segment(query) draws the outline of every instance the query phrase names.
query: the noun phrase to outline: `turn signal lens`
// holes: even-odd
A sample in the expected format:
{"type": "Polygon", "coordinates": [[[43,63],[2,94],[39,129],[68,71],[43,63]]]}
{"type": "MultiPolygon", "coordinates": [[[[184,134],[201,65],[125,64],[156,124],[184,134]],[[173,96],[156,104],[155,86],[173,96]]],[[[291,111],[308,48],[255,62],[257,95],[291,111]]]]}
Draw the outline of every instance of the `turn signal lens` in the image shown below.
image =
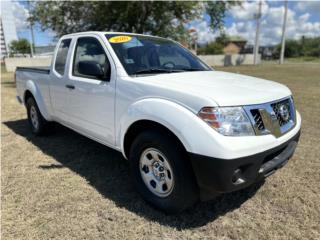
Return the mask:
{"type": "Polygon", "coordinates": [[[218,128],[220,127],[219,122],[218,122],[215,114],[216,114],[214,110],[216,109],[209,107],[203,107],[198,114],[199,117],[201,118],[212,127],[214,128],[218,128]]]}

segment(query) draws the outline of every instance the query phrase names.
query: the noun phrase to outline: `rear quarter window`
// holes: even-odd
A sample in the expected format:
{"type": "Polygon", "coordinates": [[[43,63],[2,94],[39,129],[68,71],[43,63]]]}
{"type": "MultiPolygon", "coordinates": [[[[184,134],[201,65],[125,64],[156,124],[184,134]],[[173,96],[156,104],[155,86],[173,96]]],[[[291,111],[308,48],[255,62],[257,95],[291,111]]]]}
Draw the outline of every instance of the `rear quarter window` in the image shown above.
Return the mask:
{"type": "Polygon", "coordinates": [[[54,67],[55,71],[59,73],[60,75],[64,75],[66,63],[67,58],[68,54],[69,46],[70,48],[71,39],[65,39],[63,40],[62,40],[59,46],[57,53],[54,67]]]}

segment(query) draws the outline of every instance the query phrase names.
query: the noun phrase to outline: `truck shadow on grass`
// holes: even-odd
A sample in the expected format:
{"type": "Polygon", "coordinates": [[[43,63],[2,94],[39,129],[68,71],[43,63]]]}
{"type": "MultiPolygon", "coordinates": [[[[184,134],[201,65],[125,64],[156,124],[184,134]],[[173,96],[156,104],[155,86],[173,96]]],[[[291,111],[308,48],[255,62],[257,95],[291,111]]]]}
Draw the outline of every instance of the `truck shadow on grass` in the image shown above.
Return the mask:
{"type": "Polygon", "coordinates": [[[253,196],[263,183],[263,182],[254,185],[246,189],[233,193],[222,195],[213,200],[206,202],[201,202],[192,208],[176,215],[167,215],[153,208],[144,202],[135,190],[130,177],[128,162],[118,152],[93,141],[81,135],[58,124],[54,124],[51,129],[49,136],[45,137],[37,137],[31,134],[27,120],[11,121],[3,123],[17,134],[25,138],[40,149],[44,153],[54,158],[59,163],[47,165],[39,165],[39,168],[45,171],[50,171],[50,169],[57,169],[66,167],[81,176],[100,193],[105,197],[115,202],[117,206],[125,208],[152,221],[181,230],[202,226],[235,209],[240,207],[244,202],[253,196]]]}

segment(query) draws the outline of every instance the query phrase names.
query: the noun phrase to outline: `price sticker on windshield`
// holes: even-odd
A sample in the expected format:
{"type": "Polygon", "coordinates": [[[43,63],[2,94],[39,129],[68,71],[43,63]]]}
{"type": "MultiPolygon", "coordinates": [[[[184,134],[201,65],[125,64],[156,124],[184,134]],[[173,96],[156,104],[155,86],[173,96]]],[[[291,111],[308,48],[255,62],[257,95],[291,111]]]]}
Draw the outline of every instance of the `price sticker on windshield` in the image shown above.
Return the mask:
{"type": "Polygon", "coordinates": [[[128,42],[133,38],[129,36],[113,36],[115,37],[111,37],[109,40],[110,43],[123,43],[128,42]]]}

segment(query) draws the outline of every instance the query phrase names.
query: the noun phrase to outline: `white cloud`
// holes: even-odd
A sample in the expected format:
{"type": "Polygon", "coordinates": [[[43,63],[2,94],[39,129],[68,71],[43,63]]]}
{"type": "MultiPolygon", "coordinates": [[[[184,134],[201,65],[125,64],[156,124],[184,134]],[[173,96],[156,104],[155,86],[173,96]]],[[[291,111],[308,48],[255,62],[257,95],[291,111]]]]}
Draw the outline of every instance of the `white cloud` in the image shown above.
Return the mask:
{"type": "MultiPolygon", "coordinates": [[[[294,8],[288,9],[287,20],[286,39],[292,38],[295,39],[301,38],[301,36],[306,36],[311,37],[320,36],[320,21],[311,21],[312,12],[315,15],[314,9],[320,9],[320,2],[298,2],[294,8]],[[304,12],[302,13],[298,14],[297,8],[304,12]],[[312,7],[313,11],[307,12],[312,7]]],[[[234,20],[231,26],[225,28],[225,32],[229,35],[235,36],[236,35],[247,39],[248,43],[252,44],[254,43],[256,28],[256,22],[252,17],[258,10],[258,2],[243,2],[242,6],[233,7],[230,11],[230,13],[234,20]]],[[[278,44],[281,39],[284,10],[284,6],[272,5],[267,2],[263,2],[260,35],[260,45],[269,45],[278,44]]]]}
{"type": "Polygon", "coordinates": [[[22,31],[26,30],[29,26],[27,19],[29,16],[29,11],[22,5],[18,2],[13,2],[12,4],[13,10],[13,14],[15,18],[15,22],[17,30],[18,31],[22,31]]]}
{"type": "MultiPolygon", "coordinates": [[[[230,14],[235,18],[233,19],[243,21],[246,20],[251,20],[255,18],[256,14],[258,11],[259,5],[258,7],[258,2],[242,2],[242,5],[240,6],[235,6],[230,9],[230,14]]],[[[262,10],[262,14],[268,11],[269,7],[267,3],[264,1],[262,1],[262,5],[261,10],[262,10]]]]}
{"type": "Polygon", "coordinates": [[[299,21],[300,21],[304,22],[309,20],[310,16],[310,14],[308,13],[306,13],[300,16],[299,17],[299,21]]]}
{"type": "Polygon", "coordinates": [[[200,43],[200,44],[214,41],[214,39],[220,34],[212,31],[209,25],[205,20],[201,19],[198,20],[196,20],[191,23],[192,27],[196,29],[198,34],[198,43],[200,43]]]}
{"type": "Polygon", "coordinates": [[[312,12],[318,14],[319,14],[320,10],[320,2],[318,0],[314,0],[312,1],[303,1],[297,2],[296,6],[295,7],[296,10],[302,12],[312,12]]]}

